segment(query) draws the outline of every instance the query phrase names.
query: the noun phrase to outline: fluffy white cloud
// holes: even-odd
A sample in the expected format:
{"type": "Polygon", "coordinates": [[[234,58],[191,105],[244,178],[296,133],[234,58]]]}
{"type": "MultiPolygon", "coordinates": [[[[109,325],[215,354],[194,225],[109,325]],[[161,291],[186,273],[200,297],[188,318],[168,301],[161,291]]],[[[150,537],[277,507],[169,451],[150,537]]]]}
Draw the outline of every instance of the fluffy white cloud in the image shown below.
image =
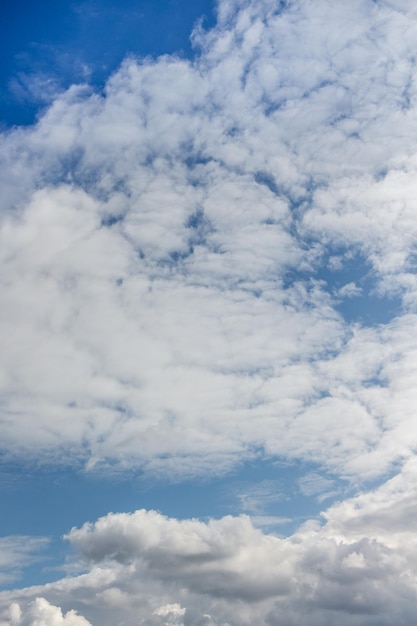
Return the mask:
{"type": "Polygon", "coordinates": [[[230,517],[205,523],[195,520],[173,520],[154,512],[140,511],[130,515],[109,515],[96,522],[71,531],[69,538],[85,558],[92,562],[110,565],[114,560],[124,567],[134,567],[140,582],[154,578],[162,582],[164,589],[187,589],[191,595],[188,600],[190,610],[201,604],[214,619],[240,623],[253,623],[254,617],[272,624],[281,624],[282,615],[295,615],[301,625],[310,613],[313,624],[331,624],[336,618],[343,624],[387,624],[399,621],[411,625],[416,617],[415,609],[417,572],[415,559],[417,546],[410,524],[415,514],[416,490],[415,486],[416,464],[412,461],[403,472],[372,492],[364,493],[331,508],[324,513],[325,525],[308,522],[293,535],[285,539],[254,529],[248,517],[230,517]],[[247,617],[232,615],[238,600],[249,608],[247,617]]]}
{"type": "Polygon", "coordinates": [[[0,622],[1,626],[92,626],[84,617],[78,615],[75,611],[71,610],[64,615],[59,607],[51,605],[45,598],[36,598],[34,602],[30,604],[26,611],[22,611],[18,603],[13,603],[9,609],[9,617],[10,621],[4,622],[0,622]]]}
{"type": "MultiPolygon", "coordinates": [[[[414,558],[416,544],[408,524],[415,507],[415,488],[410,483],[415,474],[415,464],[406,474],[398,476],[373,493],[361,495],[331,508],[324,514],[328,521],[322,527],[310,521],[291,537],[283,538],[254,529],[248,516],[228,517],[207,522],[169,519],[155,512],[142,510],[131,514],[111,514],[79,529],[73,529],[68,537],[71,542],[90,563],[110,563],[114,561],[127,567],[136,563],[138,575],[185,586],[190,591],[218,598],[238,599],[251,603],[267,598],[296,597],[308,585],[313,604],[317,603],[321,590],[332,586],[342,594],[344,584],[354,584],[363,590],[363,606],[360,612],[379,611],[377,604],[372,607],[364,585],[369,583],[369,591],[382,597],[383,586],[395,577],[411,593],[415,593],[414,584],[415,569],[414,558]]],[[[347,613],[355,604],[355,597],[345,601],[347,613]]],[[[332,609],[332,600],[329,594],[327,609],[332,609]]]]}
{"type": "Polygon", "coordinates": [[[224,471],[259,450],[267,454],[314,460],[343,475],[378,474],[412,453],[414,443],[404,439],[413,411],[414,384],[390,364],[394,352],[410,372],[415,367],[413,348],[401,341],[413,319],[399,314],[395,323],[371,332],[345,323],[336,309],[339,295],[314,276],[337,256],[340,267],[357,252],[377,271],[375,291],[403,294],[408,307],[413,305],[417,291],[411,271],[417,230],[414,207],[415,160],[413,156],[415,8],[407,4],[354,2],[344,6],[322,1],[294,2],[280,10],[265,0],[261,2],[220,2],[218,23],[211,31],[193,33],[201,54],[192,62],[166,57],[152,61],[127,60],[108,81],[104,97],[77,86],[58,96],[35,127],[8,131],[1,146],[2,205],[0,221],[1,309],[0,383],[2,404],[1,441],[8,454],[87,464],[89,468],[116,464],[181,475],[224,471]],[[338,367],[349,360],[349,373],[338,367]]]}
{"type": "Polygon", "coordinates": [[[170,604],[160,607],[153,612],[153,615],[160,617],[164,625],[167,626],[174,625],[183,626],[183,619],[186,609],[182,608],[178,603],[173,603],[175,604],[170,604]]]}
{"type": "MultiPolygon", "coordinates": [[[[410,626],[416,621],[417,579],[417,544],[412,531],[416,498],[416,465],[414,461],[408,463],[402,472],[371,492],[364,492],[323,511],[324,524],[310,519],[291,536],[284,538],[255,529],[247,516],[231,517],[204,522],[194,519],[176,520],[152,511],[139,510],[132,514],[111,514],[71,531],[68,537],[88,568],[85,574],[39,587],[0,594],[0,607],[18,603],[26,608],[33,598],[42,594],[52,604],[74,607],[94,625],[137,624],[152,626],[163,624],[236,626],[263,623],[273,625],[310,623],[316,626],[338,622],[344,626],[372,626],[399,623],[410,626]]],[[[62,620],[62,613],[55,607],[49,612],[62,620]]],[[[70,612],[64,619],[83,619],[70,612]]],[[[33,616],[37,605],[30,605],[33,616]]],[[[47,613],[49,605],[42,604],[47,613]]]]}
{"type": "Polygon", "coordinates": [[[292,556],[280,539],[266,535],[253,527],[248,517],[227,517],[217,521],[213,520],[206,524],[197,520],[178,521],[164,517],[158,513],[141,510],[133,514],[115,514],[101,519],[94,525],[85,525],[80,529],[71,531],[69,539],[85,557],[93,562],[104,562],[109,559],[125,564],[140,560],[161,580],[182,582],[191,590],[220,597],[235,597],[247,600],[255,600],[284,593],[289,589],[292,556]],[[251,563],[256,559],[264,565],[253,569],[251,563]]]}

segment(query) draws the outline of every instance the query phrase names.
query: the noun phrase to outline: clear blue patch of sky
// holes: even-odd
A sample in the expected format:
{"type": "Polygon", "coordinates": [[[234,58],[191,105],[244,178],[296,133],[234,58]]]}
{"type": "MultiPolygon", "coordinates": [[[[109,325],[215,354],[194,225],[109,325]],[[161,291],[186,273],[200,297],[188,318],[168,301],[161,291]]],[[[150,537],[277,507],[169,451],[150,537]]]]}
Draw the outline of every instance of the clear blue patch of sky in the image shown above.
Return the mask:
{"type": "Polygon", "coordinates": [[[373,293],[372,290],[368,291],[365,288],[360,295],[349,298],[345,298],[336,305],[336,308],[342,315],[347,322],[357,322],[364,326],[374,326],[380,324],[386,324],[401,313],[401,298],[392,296],[380,295],[373,293]]]}
{"type": "MultiPolygon", "coordinates": [[[[1,536],[14,535],[46,536],[51,538],[51,543],[42,553],[42,560],[26,568],[18,585],[25,586],[43,583],[61,578],[64,572],[58,567],[63,564],[70,548],[60,538],[74,526],[80,526],[87,521],[94,522],[98,517],[106,515],[110,512],[132,512],[141,508],[157,510],[165,515],[181,519],[193,517],[204,519],[232,514],[246,513],[254,515],[290,518],[291,522],[272,528],[276,532],[285,535],[292,533],[305,519],[317,516],[330,502],[319,503],[315,495],[304,495],[297,486],[300,477],[317,468],[300,463],[286,464],[260,460],[245,464],[232,473],[226,476],[209,480],[192,480],[179,483],[168,483],[135,475],[127,475],[117,478],[54,468],[48,468],[32,470],[18,465],[4,467],[0,484],[0,532],[1,536]],[[247,511],[239,498],[240,494],[249,492],[266,483],[274,484],[283,496],[267,493],[264,503],[260,497],[258,511],[247,511]]],[[[14,588],[17,583],[12,583],[4,588],[14,588]]]]}
{"type": "Polygon", "coordinates": [[[336,299],[335,307],[348,323],[358,323],[369,326],[387,323],[401,313],[401,295],[386,295],[378,291],[378,277],[367,259],[359,254],[354,254],[351,258],[340,251],[341,261],[341,268],[332,268],[327,258],[323,263],[316,277],[326,283],[327,289],[336,299]],[[350,283],[354,283],[360,290],[360,294],[349,296],[337,296],[339,290],[350,283]]]}
{"type": "Polygon", "coordinates": [[[0,22],[1,26],[0,51],[2,62],[0,66],[0,124],[6,126],[32,123],[40,109],[48,103],[48,89],[63,89],[74,83],[86,82],[99,89],[127,55],[151,56],[174,53],[188,58],[194,54],[190,40],[190,35],[196,22],[202,18],[204,27],[209,28],[215,21],[215,0],[112,0],[79,0],[74,2],[65,0],[15,0],[0,3],[0,22]]]}
{"type": "Polygon", "coordinates": [[[346,254],[346,249],[333,250],[320,259],[315,269],[299,271],[290,269],[283,277],[283,286],[286,290],[298,282],[309,284],[313,279],[321,282],[323,288],[332,298],[332,303],[336,311],[340,313],[347,323],[357,323],[364,326],[374,326],[388,323],[397,316],[403,313],[401,293],[386,293],[378,289],[379,277],[368,260],[359,253],[346,254]],[[340,293],[341,288],[352,283],[359,289],[357,294],[351,295],[340,293]],[[332,257],[341,257],[341,267],[333,267],[330,261],[332,257]]]}

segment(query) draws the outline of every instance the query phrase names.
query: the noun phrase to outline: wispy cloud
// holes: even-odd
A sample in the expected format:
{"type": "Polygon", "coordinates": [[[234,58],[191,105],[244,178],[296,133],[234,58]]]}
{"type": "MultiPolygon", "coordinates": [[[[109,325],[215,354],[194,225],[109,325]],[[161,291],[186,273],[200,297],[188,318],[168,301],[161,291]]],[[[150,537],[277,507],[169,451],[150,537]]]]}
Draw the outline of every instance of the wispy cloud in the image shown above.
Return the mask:
{"type": "Polygon", "coordinates": [[[0,584],[3,585],[18,581],[21,575],[23,569],[42,559],[42,552],[47,546],[49,542],[48,538],[40,537],[12,535],[8,536],[0,537],[0,584]]]}
{"type": "Polygon", "coordinates": [[[331,507],[323,513],[325,524],[308,521],[290,537],[283,539],[255,528],[248,516],[230,517],[205,522],[193,519],[177,520],[153,511],[140,510],[132,514],[110,514],[70,532],[68,538],[84,560],[88,573],[44,586],[0,594],[0,604],[19,603],[23,613],[36,595],[46,596],[50,603],[76,607],[81,615],[94,616],[93,622],[110,626],[121,611],[129,624],[133,619],[145,625],[159,624],[156,618],[165,617],[175,623],[210,624],[280,624],[284,615],[297,624],[309,619],[313,625],[328,624],[337,617],[344,626],[382,624],[387,625],[401,619],[409,625],[416,616],[415,565],[416,545],[410,522],[415,513],[415,462],[408,464],[403,472],[372,492],[361,494],[331,507]]]}

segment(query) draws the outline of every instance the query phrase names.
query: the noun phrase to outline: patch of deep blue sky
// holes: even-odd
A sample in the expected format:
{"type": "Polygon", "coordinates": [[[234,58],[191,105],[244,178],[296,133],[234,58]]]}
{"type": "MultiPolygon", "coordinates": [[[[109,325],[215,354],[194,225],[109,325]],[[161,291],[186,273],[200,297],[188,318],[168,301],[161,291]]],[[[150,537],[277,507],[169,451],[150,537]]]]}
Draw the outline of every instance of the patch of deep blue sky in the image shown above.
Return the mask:
{"type": "Polygon", "coordinates": [[[109,76],[127,55],[154,56],[173,53],[186,57],[192,57],[193,53],[190,40],[190,33],[197,20],[203,19],[203,25],[208,28],[215,20],[215,0],[97,0],[15,0],[0,2],[0,22],[1,26],[0,51],[2,61],[0,65],[0,120],[3,126],[32,123],[40,109],[47,105],[55,90],[64,89],[73,83],[86,82],[97,88],[101,87],[109,76]]]}

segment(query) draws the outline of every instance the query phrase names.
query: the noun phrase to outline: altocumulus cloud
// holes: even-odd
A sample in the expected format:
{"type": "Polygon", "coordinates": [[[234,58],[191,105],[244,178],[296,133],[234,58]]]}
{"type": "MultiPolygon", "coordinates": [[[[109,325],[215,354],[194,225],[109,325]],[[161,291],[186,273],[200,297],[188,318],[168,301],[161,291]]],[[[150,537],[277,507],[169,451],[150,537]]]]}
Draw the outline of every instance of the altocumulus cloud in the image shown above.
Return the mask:
{"type": "Polygon", "coordinates": [[[344,7],[327,2],[291,3],[277,14],[275,3],[220,3],[218,25],[210,31],[193,33],[201,54],[192,62],[166,57],[152,61],[127,60],[108,82],[103,96],[76,85],[56,99],[35,127],[8,131],[1,148],[4,195],[0,232],[3,337],[0,356],[3,414],[0,439],[9,454],[56,460],[61,459],[97,468],[115,463],[155,472],[194,475],[214,467],[221,472],[260,450],[269,455],[313,460],[342,475],[377,475],[411,452],[416,443],[408,428],[416,398],[411,381],[416,368],[414,343],[407,332],[414,324],[415,168],[412,154],[414,10],[411,5],[361,2],[344,7]],[[408,313],[381,327],[365,328],[347,323],[337,310],[338,297],[320,276],[336,253],[340,267],[354,256],[365,258],[373,277],[375,293],[402,296],[408,313]]]}
{"type": "Polygon", "coordinates": [[[0,220],[1,299],[0,380],[2,411],[0,442],[9,458],[30,458],[43,463],[64,462],[97,470],[134,468],[162,476],[191,476],[224,472],[255,455],[313,462],[345,480],[382,479],[381,486],[324,510],[324,523],[310,522],[286,540],[255,529],[247,517],[228,517],[218,521],[176,520],[148,511],[107,516],[68,535],[87,568],[83,574],[41,587],[2,594],[4,608],[17,601],[10,623],[50,623],[35,613],[43,610],[53,624],[86,624],[85,619],[70,612],[73,607],[95,624],[229,624],[385,626],[416,623],[416,548],[409,522],[415,518],[415,422],[417,359],[415,254],[417,239],[415,130],[416,120],[415,42],[417,35],[417,7],[409,0],[334,2],[319,0],[282,3],[221,0],[216,27],[207,32],[197,28],[192,35],[199,52],[193,62],[167,56],[154,60],[127,59],[99,94],[77,85],[57,97],[35,126],[4,133],[0,147],[2,194],[0,220]],[[342,297],[362,298],[365,288],[349,275],[341,286],[337,277],[355,262],[376,304],[394,296],[400,303],[393,318],[367,325],[343,316],[342,297]],[[383,483],[383,477],[396,466],[398,475],[383,483]],[[28,605],[37,595],[48,598],[28,605]]]}
{"type": "Polygon", "coordinates": [[[417,442],[409,427],[416,398],[412,378],[416,368],[414,340],[407,335],[415,322],[413,256],[416,242],[413,81],[414,8],[408,4],[357,2],[344,7],[326,2],[292,3],[277,13],[275,2],[219,3],[218,24],[210,31],[193,33],[201,54],[192,62],[170,57],[141,61],[128,59],[108,81],[103,96],[76,85],[57,98],[35,127],[8,131],[1,145],[3,193],[0,232],[3,339],[0,358],[3,412],[0,440],[10,456],[25,454],[45,461],[62,459],[98,468],[111,464],[138,467],[161,474],[193,475],[227,469],[256,453],[317,461],[342,476],[378,475],[412,452],[417,442]],[[346,322],[337,310],[338,296],[321,276],[335,260],[342,268],[354,255],[373,278],[373,293],[403,297],[406,314],[380,327],[366,328],[346,322]]]}

